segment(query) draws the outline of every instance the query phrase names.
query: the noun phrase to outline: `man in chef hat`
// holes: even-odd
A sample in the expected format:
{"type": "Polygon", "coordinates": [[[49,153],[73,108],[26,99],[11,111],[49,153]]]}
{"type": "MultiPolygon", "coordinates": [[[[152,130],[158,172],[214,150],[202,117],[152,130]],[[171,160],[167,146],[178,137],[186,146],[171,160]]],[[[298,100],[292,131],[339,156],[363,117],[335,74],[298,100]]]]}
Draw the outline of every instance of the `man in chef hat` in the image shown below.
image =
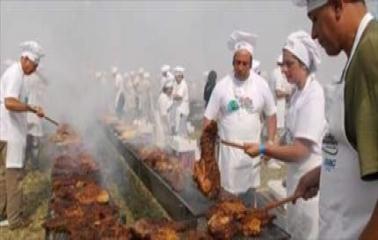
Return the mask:
{"type": "Polygon", "coordinates": [[[24,175],[23,171],[25,159],[25,155],[27,128],[27,112],[32,112],[41,117],[45,116],[41,107],[27,105],[24,77],[30,75],[36,71],[40,60],[44,55],[41,47],[36,41],[27,41],[20,45],[22,50],[21,57],[19,61],[12,64],[3,74],[0,81],[0,178],[0,221],[0,226],[9,226],[10,229],[14,229],[24,227],[31,222],[26,220],[22,210],[24,205],[21,184],[24,175]]]}
{"type": "Polygon", "coordinates": [[[187,137],[187,118],[190,112],[189,105],[189,92],[188,88],[187,83],[184,77],[184,73],[185,69],[180,66],[176,66],[174,70],[174,77],[175,79],[173,89],[173,106],[172,110],[175,117],[174,124],[174,134],[183,137],[187,137]]]}
{"type": "MultiPolygon", "coordinates": [[[[255,141],[260,142],[261,136],[262,124],[260,119],[263,113],[267,116],[268,140],[269,144],[273,143],[276,130],[276,109],[273,96],[266,81],[260,76],[252,70],[252,65],[257,36],[253,34],[241,31],[235,31],[231,34],[228,44],[229,49],[233,52],[233,72],[225,76],[222,80],[218,82],[212,94],[204,115],[204,127],[208,126],[211,121],[216,121],[218,125],[218,133],[221,139],[241,144],[255,141]]],[[[243,150],[234,148],[221,144],[220,148],[218,163],[221,175],[221,185],[226,191],[241,196],[247,203],[251,203],[251,199],[255,188],[260,187],[260,157],[252,158],[245,154],[243,150]]],[[[260,150],[260,156],[264,155],[265,148],[263,143],[261,143],[260,150]]]]}

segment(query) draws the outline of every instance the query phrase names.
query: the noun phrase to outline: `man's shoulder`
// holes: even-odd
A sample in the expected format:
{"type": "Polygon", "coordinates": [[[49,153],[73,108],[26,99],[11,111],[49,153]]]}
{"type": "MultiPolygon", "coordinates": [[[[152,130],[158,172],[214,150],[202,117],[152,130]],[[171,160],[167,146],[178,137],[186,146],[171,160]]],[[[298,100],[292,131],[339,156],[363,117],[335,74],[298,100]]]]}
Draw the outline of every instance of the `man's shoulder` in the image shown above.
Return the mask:
{"type": "Polygon", "coordinates": [[[368,26],[365,33],[362,38],[361,42],[356,50],[360,57],[367,58],[377,58],[378,54],[378,23],[376,20],[372,20],[370,24],[368,26]]]}
{"type": "Polygon", "coordinates": [[[19,68],[19,67],[18,63],[13,63],[11,66],[6,69],[1,78],[2,81],[7,81],[5,80],[11,78],[16,77],[18,78],[22,76],[22,74],[19,68]]]}

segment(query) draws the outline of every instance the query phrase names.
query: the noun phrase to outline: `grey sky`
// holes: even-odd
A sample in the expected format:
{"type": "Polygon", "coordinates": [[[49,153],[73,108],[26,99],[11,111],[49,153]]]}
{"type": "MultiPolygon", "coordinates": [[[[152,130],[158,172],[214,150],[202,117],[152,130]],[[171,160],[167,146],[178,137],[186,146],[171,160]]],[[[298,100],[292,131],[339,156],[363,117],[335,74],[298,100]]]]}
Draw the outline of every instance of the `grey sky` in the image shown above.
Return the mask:
{"type": "MultiPolygon", "coordinates": [[[[42,61],[42,71],[50,80],[54,93],[53,97],[61,99],[62,95],[75,97],[75,93],[82,92],[90,72],[97,70],[109,71],[111,66],[115,65],[123,72],[133,70],[142,66],[156,77],[162,64],[181,65],[185,67],[188,84],[192,86],[203,86],[203,70],[214,69],[222,76],[231,70],[231,53],[227,50],[226,43],[230,33],[236,29],[253,32],[259,35],[255,57],[261,61],[263,70],[271,71],[275,61],[288,34],[293,31],[301,29],[310,31],[310,23],[306,16],[305,9],[294,7],[291,0],[229,1],[60,1],[1,1],[0,52],[1,63],[7,58],[18,59],[19,53],[19,43],[25,40],[37,40],[43,46],[46,56],[42,61]]],[[[340,72],[345,60],[343,56],[335,58],[325,57],[323,51],[323,61],[318,76],[321,81],[325,81],[340,72]]],[[[378,2],[370,0],[368,6],[372,12],[378,12],[378,2]]],[[[55,106],[63,107],[63,102],[51,100],[55,106]]],[[[201,90],[191,94],[199,97],[201,90]]]]}

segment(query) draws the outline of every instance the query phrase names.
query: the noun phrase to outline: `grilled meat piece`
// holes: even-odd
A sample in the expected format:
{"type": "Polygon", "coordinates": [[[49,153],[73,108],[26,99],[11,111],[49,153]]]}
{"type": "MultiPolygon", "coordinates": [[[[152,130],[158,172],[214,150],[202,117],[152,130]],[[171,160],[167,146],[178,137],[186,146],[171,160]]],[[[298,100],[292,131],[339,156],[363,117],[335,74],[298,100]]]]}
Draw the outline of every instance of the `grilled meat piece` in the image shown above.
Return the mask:
{"type": "Polygon", "coordinates": [[[209,232],[214,238],[219,239],[232,239],[232,237],[238,233],[240,227],[239,224],[240,220],[244,217],[247,212],[247,209],[243,202],[239,199],[235,198],[236,199],[230,199],[221,201],[211,208],[208,214],[208,228],[209,232]]]}
{"type": "Polygon", "coordinates": [[[140,219],[130,229],[134,238],[136,239],[151,240],[166,240],[170,239],[174,240],[179,239],[177,232],[185,230],[185,226],[181,224],[163,219],[156,220],[148,219],[140,219]]]}
{"type": "Polygon", "coordinates": [[[211,240],[214,238],[212,237],[207,233],[202,231],[194,230],[190,230],[187,235],[187,239],[190,240],[211,240]]]}
{"type": "Polygon", "coordinates": [[[205,128],[203,132],[200,140],[201,154],[201,159],[194,164],[193,177],[199,188],[206,196],[210,198],[214,198],[218,196],[220,189],[220,173],[215,156],[216,143],[217,131],[217,126],[216,122],[211,122],[210,125],[205,128]]]}
{"type": "Polygon", "coordinates": [[[220,211],[215,213],[209,218],[208,223],[208,230],[211,235],[216,239],[232,239],[232,238],[238,231],[238,224],[236,220],[233,216],[220,211]]]}
{"type": "Polygon", "coordinates": [[[269,214],[267,211],[259,209],[252,209],[248,211],[248,212],[241,220],[241,229],[243,233],[244,236],[258,236],[261,234],[263,226],[271,222],[274,217],[274,216],[269,214]]]}

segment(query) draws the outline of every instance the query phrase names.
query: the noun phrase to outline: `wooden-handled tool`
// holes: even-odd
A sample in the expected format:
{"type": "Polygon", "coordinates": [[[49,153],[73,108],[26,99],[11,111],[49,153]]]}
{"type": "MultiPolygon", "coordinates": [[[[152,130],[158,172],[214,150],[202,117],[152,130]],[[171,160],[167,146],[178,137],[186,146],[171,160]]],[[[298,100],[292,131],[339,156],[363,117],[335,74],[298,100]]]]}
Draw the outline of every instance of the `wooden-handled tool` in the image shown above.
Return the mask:
{"type": "Polygon", "coordinates": [[[244,145],[228,141],[224,140],[221,140],[221,143],[228,146],[236,148],[243,150],[245,149],[244,146],[244,145]]]}
{"type": "Polygon", "coordinates": [[[292,195],[292,196],[279,200],[275,202],[273,202],[264,207],[264,210],[268,211],[269,210],[276,208],[286,203],[290,202],[299,198],[300,198],[300,196],[294,195],[292,195]]]}

